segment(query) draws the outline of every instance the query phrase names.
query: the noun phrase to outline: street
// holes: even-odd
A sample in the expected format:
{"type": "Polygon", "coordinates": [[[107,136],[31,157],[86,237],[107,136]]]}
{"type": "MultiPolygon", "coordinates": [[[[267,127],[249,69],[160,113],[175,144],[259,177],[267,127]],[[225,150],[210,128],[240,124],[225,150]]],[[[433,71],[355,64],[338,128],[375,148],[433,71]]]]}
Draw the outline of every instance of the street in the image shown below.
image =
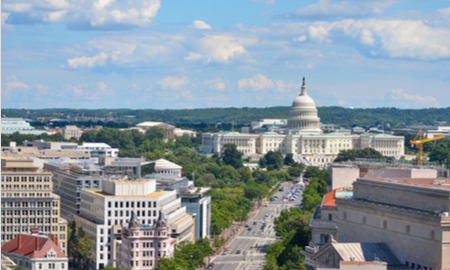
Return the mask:
{"type": "Polygon", "coordinates": [[[248,221],[250,230],[248,228],[244,228],[236,239],[228,245],[229,249],[225,255],[222,254],[215,257],[212,261],[215,264],[213,268],[215,270],[253,270],[262,269],[265,262],[266,247],[277,241],[274,228],[274,218],[278,217],[280,212],[291,207],[299,207],[302,199],[301,192],[296,200],[290,203],[288,202],[282,202],[283,197],[290,189],[294,185],[290,184],[281,184],[284,189],[283,193],[279,191],[274,195],[278,197],[277,201],[270,202],[268,207],[263,207],[257,212],[257,216],[252,220],[248,221]],[[267,225],[262,229],[263,222],[267,225]],[[267,215],[267,218],[263,218],[267,215]]]}

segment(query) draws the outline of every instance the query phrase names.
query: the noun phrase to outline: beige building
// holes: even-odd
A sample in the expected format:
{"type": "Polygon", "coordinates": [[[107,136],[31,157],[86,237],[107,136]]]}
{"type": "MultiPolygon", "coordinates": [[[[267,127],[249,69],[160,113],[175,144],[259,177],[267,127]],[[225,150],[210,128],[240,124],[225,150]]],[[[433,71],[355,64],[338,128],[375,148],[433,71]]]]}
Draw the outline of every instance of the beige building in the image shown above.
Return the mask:
{"type": "Polygon", "coordinates": [[[359,160],[357,159],[356,161],[333,163],[331,169],[332,189],[352,187],[353,182],[355,182],[357,178],[428,178],[448,177],[448,170],[442,167],[426,166],[419,166],[404,162],[397,161],[391,162],[387,162],[383,160],[371,159],[363,159],[359,160]]]}
{"type": "Polygon", "coordinates": [[[30,233],[32,228],[36,228],[45,235],[54,234],[60,243],[63,253],[66,254],[67,246],[66,247],[67,221],[60,217],[60,197],[52,192],[53,188],[52,174],[33,166],[33,160],[22,159],[2,158],[1,163],[2,168],[1,183],[1,209],[2,225],[1,242],[2,244],[14,238],[20,234],[30,233]]]}
{"type": "Polygon", "coordinates": [[[69,140],[73,138],[77,139],[78,140],[81,136],[83,132],[81,129],[73,125],[69,125],[64,128],[62,133],[64,138],[64,139],[69,140]]]}
{"type": "Polygon", "coordinates": [[[359,242],[366,243],[381,242],[387,245],[400,262],[408,267],[416,269],[441,269],[450,268],[450,179],[415,179],[393,178],[389,179],[359,178],[353,185],[353,198],[337,198],[336,203],[338,210],[338,242],[359,242]]]}
{"type": "MultiPolygon", "coordinates": [[[[245,134],[234,132],[204,133],[202,136],[202,152],[208,153],[222,152],[223,145],[230,143],[236,144],[238,150],[246,156],[261,156],[270,151],[278,151],[283,154],[294,153],[294,160],[309,165],[324,167],[330,164],[342,150],[373,148],[384,155],[399,158],[404,154],[404,137],[386,134],[370,133],[358,135],[350,135],[336,132],[323,134],[320,125],[320,119],[317,114],[317,110],[313,99],[307,94],[305,82],[303,82],[301,94],[294,99],[285,128],[281,129],[277,127],[270,131],[254,134],[245,134]]],[[[278,118],[273,125],[278,125],[284,122],[278,118]]]]}
{"type": "Polygon", "coordinates": [[[3,157],[7,156],[17,158],[29,158],[34,157],[47,160],[50,159],[58,159],[62,158],[79,159],[90,159],[90,152],[81,150],[65,149],[64,150],[60,149],[59,150],[53,149],[40,150],[36,147],[20,146],[16,146],[15,142],[10,142],[10,147],[3,146],[1,147],[2,155],[3,157]]]}

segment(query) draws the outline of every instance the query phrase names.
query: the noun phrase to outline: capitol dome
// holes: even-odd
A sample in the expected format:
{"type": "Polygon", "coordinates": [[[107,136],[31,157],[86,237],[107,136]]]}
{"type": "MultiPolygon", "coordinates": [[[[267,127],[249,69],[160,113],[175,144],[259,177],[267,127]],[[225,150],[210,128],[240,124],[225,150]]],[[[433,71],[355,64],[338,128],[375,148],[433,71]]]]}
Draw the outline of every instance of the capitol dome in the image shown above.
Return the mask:
{"type": "Polygon", "coordinates": [[[303,78],[303,82],[300,95],[294,99],[287,121],[287,126],[291,131],[295,131],[301,133],[306,133],[310,134],[321,133],[320,124],[320,119],[317,114],[317,109],[314,101],[307,93],[306,89],[305,78],[303,78]]]}

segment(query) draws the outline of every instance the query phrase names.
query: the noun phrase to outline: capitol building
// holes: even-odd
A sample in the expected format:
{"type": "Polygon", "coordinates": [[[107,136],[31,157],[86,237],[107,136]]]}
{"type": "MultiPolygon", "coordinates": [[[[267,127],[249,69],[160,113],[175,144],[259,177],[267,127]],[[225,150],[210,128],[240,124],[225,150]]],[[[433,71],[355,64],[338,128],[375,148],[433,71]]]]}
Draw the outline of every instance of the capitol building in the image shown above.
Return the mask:
{"type": "Polygon", "coordinates": [[[373,148],[381,153],[385,156],[399,158],[404,154],[404,137],[387,134],[378,133],[346,134],[337,132],[327,133],[323,133],[314,100],[307,93],[305,81],[304,78],[300,95],[295,98],[292,104],[289,115],[287,119],[265,119],[258,122],[252,122],[252,132],[244,133],[224,131],[216,133],[206,133],[202,134],[202,149],[203,153],[209,153],[222,152],[222,148],[224,144],[232,143],[236,145],[238,150],[244,154],[244,157],[249,157],[253,159],[261,157],[270,151],[278,151],[283,154],[294,153],[294,160],[309,166],[315,166],[324,167],[331,163],[337,156],[341,150],[373,148]],[[262,124],[269,124],[270,128],[262,131],[258,127],[257,123],[262,124]]]}

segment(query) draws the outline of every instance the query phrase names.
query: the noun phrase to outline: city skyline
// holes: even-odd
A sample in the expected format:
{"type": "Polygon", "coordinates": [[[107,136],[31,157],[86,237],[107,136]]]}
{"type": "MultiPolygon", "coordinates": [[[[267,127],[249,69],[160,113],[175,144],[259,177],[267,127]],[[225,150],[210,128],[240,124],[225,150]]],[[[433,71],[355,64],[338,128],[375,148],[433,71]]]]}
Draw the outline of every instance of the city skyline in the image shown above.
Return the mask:
{"type": "Polygon", "coordinates": [[[296,95],[300,93],[301,77],[306,76],[307,90],[318,106],[422,108],[450,106],[450,64],[450,9],[447,1],[397,1],[393,0],[371,1],[304,1],[300,2],[275,0],[233,1],[206,3],[195,1],[131,1],[127,6],[119,1],[53,1],[31,1],[2,1],[2,90],[3,108],[137,108],[175,109],[180,108],[289,106],[296,95]]]}

